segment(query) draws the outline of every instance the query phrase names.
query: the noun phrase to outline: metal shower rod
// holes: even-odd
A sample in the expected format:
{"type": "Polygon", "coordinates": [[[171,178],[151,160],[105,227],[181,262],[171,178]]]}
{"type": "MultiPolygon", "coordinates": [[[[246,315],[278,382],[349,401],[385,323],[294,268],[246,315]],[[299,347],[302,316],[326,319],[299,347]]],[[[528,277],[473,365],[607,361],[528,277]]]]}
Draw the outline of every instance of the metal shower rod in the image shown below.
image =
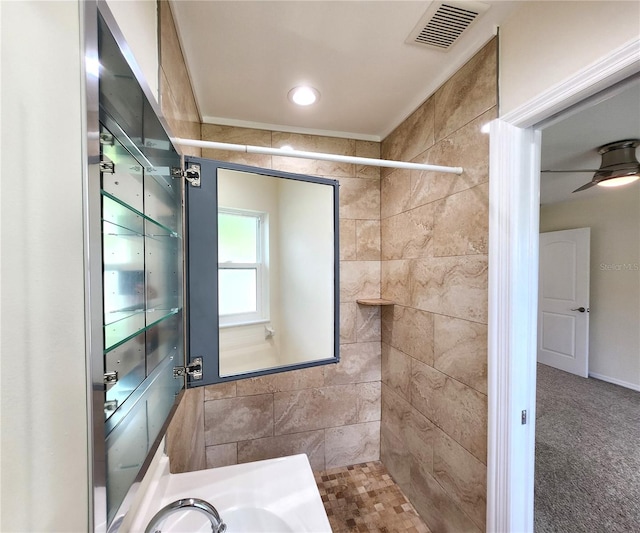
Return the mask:
{"type": "Polygon", "coordinates": [[[453,167],[389,160],[315,152],[301,151],[292,149],[263,147],[192,139],[174,138],[171,140],[176,144],[186,146],[242,152],[258,154],[321,160],[381,167],[398,168],[456,174],[459,175],[463,173],[463,167],[453,167]]]}

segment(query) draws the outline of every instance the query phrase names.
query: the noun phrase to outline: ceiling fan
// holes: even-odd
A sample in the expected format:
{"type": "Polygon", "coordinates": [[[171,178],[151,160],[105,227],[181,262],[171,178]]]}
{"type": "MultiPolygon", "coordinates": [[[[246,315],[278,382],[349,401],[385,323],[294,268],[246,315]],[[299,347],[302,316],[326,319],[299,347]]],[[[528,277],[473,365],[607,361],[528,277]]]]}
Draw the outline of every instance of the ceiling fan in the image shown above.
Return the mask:
{"type": "Polygon", "coordinates": [[[602,159],[600,168],[596,169],[562,170],[542,170],[542,172],[556,173],[563,172],[575,173],[582,172],[593,172],[595,173],[590,181],[572,192],[578,192],[592,187],[596,185],[607,187],[613,187],[627,184],[640,179],[640,163],[636,156],[636,147],[640,146],[640,139],[628,139],[605,144],[597,149],[602,159]]]}

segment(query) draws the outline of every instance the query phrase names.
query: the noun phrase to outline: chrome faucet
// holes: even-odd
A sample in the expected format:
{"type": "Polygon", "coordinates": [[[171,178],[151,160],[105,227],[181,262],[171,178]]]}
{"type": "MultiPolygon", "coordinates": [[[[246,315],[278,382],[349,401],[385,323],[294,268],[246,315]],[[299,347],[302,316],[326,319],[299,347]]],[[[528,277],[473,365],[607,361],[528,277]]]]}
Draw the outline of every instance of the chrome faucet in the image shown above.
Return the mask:
{"type": "Polygon", "coordinates": [[[160,533],[161,530],[157,528],[167,517],[177,512],[184,510],[194,510],[206,515],[210,521],[212,533],[224,533],[226,530],[226,526],[214,506],[203,500],[194,498],[188,498],[175,501],[167,505],[155,514],[145,529],[145,533],[160,533]]]}

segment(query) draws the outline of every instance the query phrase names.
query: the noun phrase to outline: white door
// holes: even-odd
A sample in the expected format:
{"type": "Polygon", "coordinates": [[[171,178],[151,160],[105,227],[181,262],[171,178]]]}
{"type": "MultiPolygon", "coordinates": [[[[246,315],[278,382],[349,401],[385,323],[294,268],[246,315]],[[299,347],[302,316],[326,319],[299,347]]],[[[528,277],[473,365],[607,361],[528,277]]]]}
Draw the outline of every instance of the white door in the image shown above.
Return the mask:
{"type": "Polygon", "coordinates": [[[590,228],[540,233],[540,264],[538,326],[538,362],[584,377],[588,377],[589,297],[590,228]]]}

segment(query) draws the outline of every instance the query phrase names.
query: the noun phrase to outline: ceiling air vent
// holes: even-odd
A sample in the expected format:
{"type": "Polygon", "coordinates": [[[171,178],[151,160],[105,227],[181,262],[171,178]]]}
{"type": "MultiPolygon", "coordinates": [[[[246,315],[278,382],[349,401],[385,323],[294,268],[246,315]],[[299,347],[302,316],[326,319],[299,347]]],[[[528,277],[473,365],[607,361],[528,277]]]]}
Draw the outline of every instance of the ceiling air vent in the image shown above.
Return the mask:
{"type": "Polygon", "coordinates": [[[473,1],[442,1],[432,3],[412,32],[406,42],[412,44],[433,48],[446,52],[470,26],[488,9],[489,5],[473,1]]]}

